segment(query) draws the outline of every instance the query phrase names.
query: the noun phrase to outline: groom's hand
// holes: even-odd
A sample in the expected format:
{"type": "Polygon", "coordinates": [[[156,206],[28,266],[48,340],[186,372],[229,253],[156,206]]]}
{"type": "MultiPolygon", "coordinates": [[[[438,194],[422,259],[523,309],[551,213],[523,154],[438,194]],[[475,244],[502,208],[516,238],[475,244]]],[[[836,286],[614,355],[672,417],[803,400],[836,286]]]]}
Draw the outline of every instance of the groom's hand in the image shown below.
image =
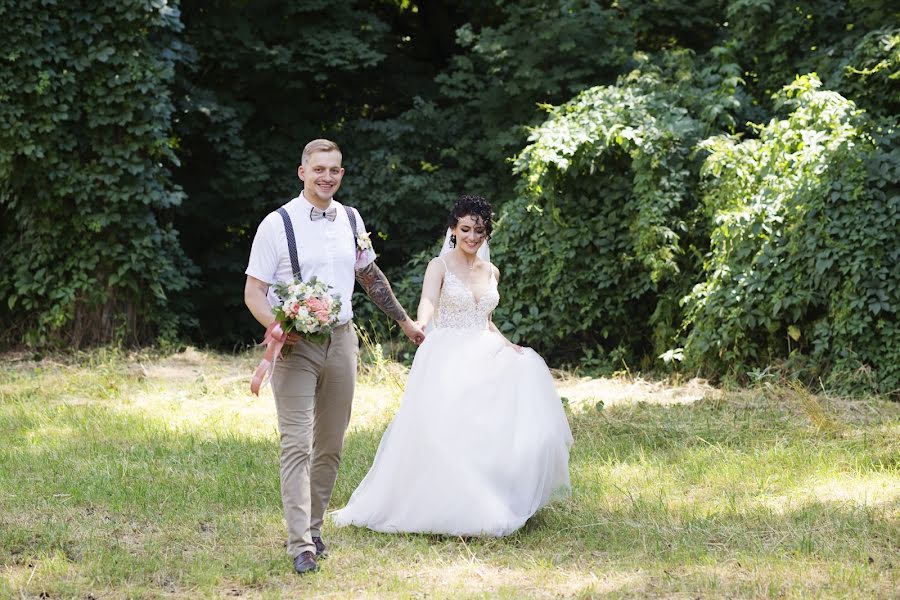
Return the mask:
{"type": "Polygon", "coordinates": [[[398,323],[406,335],[412,342],[418,346],[425,340],[425,334],[421,327],[418,323],[408,318],[398,323]]]}

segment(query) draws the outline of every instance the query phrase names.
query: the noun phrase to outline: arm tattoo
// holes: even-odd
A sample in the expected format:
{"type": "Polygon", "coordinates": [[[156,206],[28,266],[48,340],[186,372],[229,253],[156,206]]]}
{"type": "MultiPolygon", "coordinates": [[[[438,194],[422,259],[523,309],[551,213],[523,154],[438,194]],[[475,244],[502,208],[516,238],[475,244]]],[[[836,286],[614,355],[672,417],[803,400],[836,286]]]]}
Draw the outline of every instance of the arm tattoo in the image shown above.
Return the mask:
{"type": "Polygon", "coordinates": [[[355,275],[357,281],[376,305],[388,316],[399,322],[406,321],[408,317],[405,311],[396,298],[386,277],[374,262],[357,271],[355,275]]]}

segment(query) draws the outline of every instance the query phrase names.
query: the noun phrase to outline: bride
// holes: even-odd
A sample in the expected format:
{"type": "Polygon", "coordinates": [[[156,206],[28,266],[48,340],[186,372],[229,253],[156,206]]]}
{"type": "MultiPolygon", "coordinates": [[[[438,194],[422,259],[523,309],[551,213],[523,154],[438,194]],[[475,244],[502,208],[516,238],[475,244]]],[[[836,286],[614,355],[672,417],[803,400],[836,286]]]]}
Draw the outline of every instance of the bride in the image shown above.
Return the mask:
{"type": "Polygon", "coordinates": [[[357,525],[383,532],[416,532],[468,536],[506,536],[521,527],[534,513],[552,499],[569,492],[568,451],[573,439],[548,367],[537,353],[509,342],[491,321],[491,313],[498,304],[499,270],[487,260],[486,246],[492,232],[492,209],[481,196],[461,196],[451,211],[447,241],[440,256],[431,260],[426,271],[417,319],[423,328],[434,318],[434,328],[416,353],[399,411],[383,436],[371,468],[344,508],[331,513],[336,526],[357,525]]]}

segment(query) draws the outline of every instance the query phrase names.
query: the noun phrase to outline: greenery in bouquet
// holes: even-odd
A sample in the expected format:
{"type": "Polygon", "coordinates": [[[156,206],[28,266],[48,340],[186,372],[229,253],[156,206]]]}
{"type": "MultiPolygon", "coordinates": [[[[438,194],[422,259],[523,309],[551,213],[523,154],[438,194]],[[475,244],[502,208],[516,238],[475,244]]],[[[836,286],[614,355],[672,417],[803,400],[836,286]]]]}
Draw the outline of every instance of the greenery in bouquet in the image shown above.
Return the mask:
{"type": "MultiPolygon", "coordinates": [[[[273,289],[281,302],[273,307],[273,314],[285,333],[295,332],[311,342],[322,343],[328,339],[338,321],[341,305],[340,297],[329,293],[331,286],[313,277],[307,282],[296,280],[276,283],[273,289]]],[[[284,348],[289,351],[290,346],[284,348]]]]}

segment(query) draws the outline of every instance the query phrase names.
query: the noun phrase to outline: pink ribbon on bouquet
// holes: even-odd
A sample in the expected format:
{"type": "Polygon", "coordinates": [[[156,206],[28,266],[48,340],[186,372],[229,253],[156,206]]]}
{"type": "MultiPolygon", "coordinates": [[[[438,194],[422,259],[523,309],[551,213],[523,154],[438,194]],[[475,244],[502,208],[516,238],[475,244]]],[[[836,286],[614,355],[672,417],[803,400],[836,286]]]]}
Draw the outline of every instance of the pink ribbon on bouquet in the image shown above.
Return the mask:
{"type": "Polygon", "coordinates": [[[264,356],[254,372],[250,385],[251,393],[258,396],[260,390],[265,384],[269,382],[274,371],[275,362],[280,354],[287,335],[282,329],[278,322],[274,322],[268,326],[264,340],[258,345],[266,345],[266,350],[264,356]]]}

